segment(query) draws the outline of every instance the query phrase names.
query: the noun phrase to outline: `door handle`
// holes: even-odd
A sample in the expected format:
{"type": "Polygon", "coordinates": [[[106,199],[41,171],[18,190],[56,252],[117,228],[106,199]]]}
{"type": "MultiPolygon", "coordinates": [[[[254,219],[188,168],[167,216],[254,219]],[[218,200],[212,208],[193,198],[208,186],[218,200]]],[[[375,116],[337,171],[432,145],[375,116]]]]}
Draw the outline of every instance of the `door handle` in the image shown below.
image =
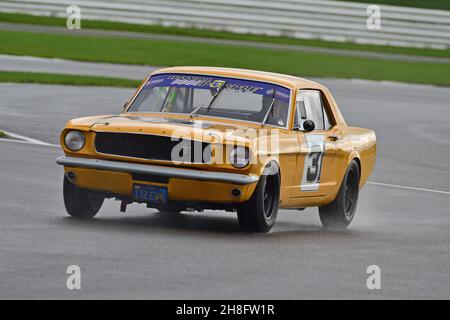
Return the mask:
{"type": "Polygon", "coordinates": [[[332,141],[336,141],[340,138],[335,134],[331,134],[333,135],[328,136],[328,139],[332,141]]]}

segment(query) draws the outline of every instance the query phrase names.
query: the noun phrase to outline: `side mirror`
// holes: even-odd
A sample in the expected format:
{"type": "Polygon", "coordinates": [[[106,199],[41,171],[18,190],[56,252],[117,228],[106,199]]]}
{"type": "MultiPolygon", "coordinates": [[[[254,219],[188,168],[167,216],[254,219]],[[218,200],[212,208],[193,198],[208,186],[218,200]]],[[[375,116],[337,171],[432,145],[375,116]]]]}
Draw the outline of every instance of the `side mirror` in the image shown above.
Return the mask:
{"type": "Polygon", "coordinates": [[[311,120],[305,120],[303,123],[303,127],[306,132],[309,132],[314,130],[315,129],[315,125],[313,121],[311,120]]]}
{"type": "Polygon", "coordinates": [[[122,112],[124,112],[128,106],[128,102],[125,102],[122,109],[122,112]]]}

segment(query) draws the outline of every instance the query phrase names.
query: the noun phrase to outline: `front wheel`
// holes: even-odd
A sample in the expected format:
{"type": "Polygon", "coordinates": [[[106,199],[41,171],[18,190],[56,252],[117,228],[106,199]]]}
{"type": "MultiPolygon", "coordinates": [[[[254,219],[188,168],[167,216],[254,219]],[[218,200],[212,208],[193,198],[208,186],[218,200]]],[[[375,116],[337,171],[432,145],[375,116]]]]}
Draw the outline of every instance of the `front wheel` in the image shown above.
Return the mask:
{"type": "Polygon", "coordinates": [[[318,208],[319,210],[320,219],[324,228],[328,229],[341,230],[345,229],[351,222],[355,214],[359,195],[359,187],[360,173],[359,168],[355,160],[352,160],[347,170],[335,200],[329,204],[318,208]]]}
{"type": "Polygon", "coordinates": [[[278,173],[270,175],[262,175],[254,192],[251,198],[240,206],[237,211],[238,219],[241,229],[247,232],[268,232],[274,224],[277,216],[278,210],[280,191],[280,177],[278,173]]]}
{"type": "Polygon", "coordinates": [[[92,218],[97,214],[101,207],[104,201],[104,198],[91,195],[79,192],[74,184],[68,180],[66,176],[64,176],[63,189],[64,202],[66,209],[67,213],[71,216],[77,218],[92,218]]]}

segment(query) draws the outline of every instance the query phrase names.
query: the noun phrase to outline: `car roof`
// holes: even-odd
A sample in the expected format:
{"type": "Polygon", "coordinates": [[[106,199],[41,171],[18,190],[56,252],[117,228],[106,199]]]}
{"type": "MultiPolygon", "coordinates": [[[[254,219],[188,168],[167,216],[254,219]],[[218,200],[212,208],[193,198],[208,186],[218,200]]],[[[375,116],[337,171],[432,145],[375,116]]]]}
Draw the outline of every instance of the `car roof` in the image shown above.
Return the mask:
{"type": "Polygon", "coordinates": [[[323,86],[313,81],[294,76],[276,73],[245,69],[231,68],[213,67],[191,66],[183,66],[181,67],[174,67],[164,68],[154,71],[151,75],[166,73],[176,73],[191,74],[212,75],[228,77],[245,78],[260,81],[275,83],[293,88],[323,88],[323,86]]]}

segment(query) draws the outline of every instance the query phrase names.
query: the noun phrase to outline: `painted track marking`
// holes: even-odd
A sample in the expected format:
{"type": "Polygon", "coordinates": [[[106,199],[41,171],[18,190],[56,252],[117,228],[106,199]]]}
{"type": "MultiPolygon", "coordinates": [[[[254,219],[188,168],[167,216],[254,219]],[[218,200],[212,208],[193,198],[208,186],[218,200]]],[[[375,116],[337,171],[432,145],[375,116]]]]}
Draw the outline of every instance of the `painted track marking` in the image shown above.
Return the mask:
{"type": "MultiPolygon", "coordinates": [[[[367,184],[372,185],[381,186],[400,189],[418,191],[441,194],[450,195],[450,191],[439,190],[435,189],[423,188],[393,184],[383,183],[379,182],[367,181],[367,184]]],[[[0,141],[4,141],[20,143],[32,144],[44,146],[48,146],[55,147],[59,148],[61,146],[54,144],[52,144],[35,139],[20,135],[12,133],[2,130],[5,134],[9,136],[20,140],[15,140],[0,138],[0,141]]]]}
{"type": "Polygon", "coordinates": [[[11,142],[11,141],[15,142],[19,142],[33,144],[46,146],[59,147],[59,145],[53,144],[48,143],[43,141],[31,138],[13,133],[4,130],[0,130],[6,135],[19,140],[3,139],[5,138],[0,139],[0,140],[7,141],[11,142]]]}
{"type": "Polygon", "coordinates": [[[367,184],[382,186],[394,188],[409,190],[421,191],[426,192],[436,193],[450,195],[450,191],[438,190],[434,189],[422,188],[407,186],[392,184],[376,182],[368,181],[367,184]]]}

